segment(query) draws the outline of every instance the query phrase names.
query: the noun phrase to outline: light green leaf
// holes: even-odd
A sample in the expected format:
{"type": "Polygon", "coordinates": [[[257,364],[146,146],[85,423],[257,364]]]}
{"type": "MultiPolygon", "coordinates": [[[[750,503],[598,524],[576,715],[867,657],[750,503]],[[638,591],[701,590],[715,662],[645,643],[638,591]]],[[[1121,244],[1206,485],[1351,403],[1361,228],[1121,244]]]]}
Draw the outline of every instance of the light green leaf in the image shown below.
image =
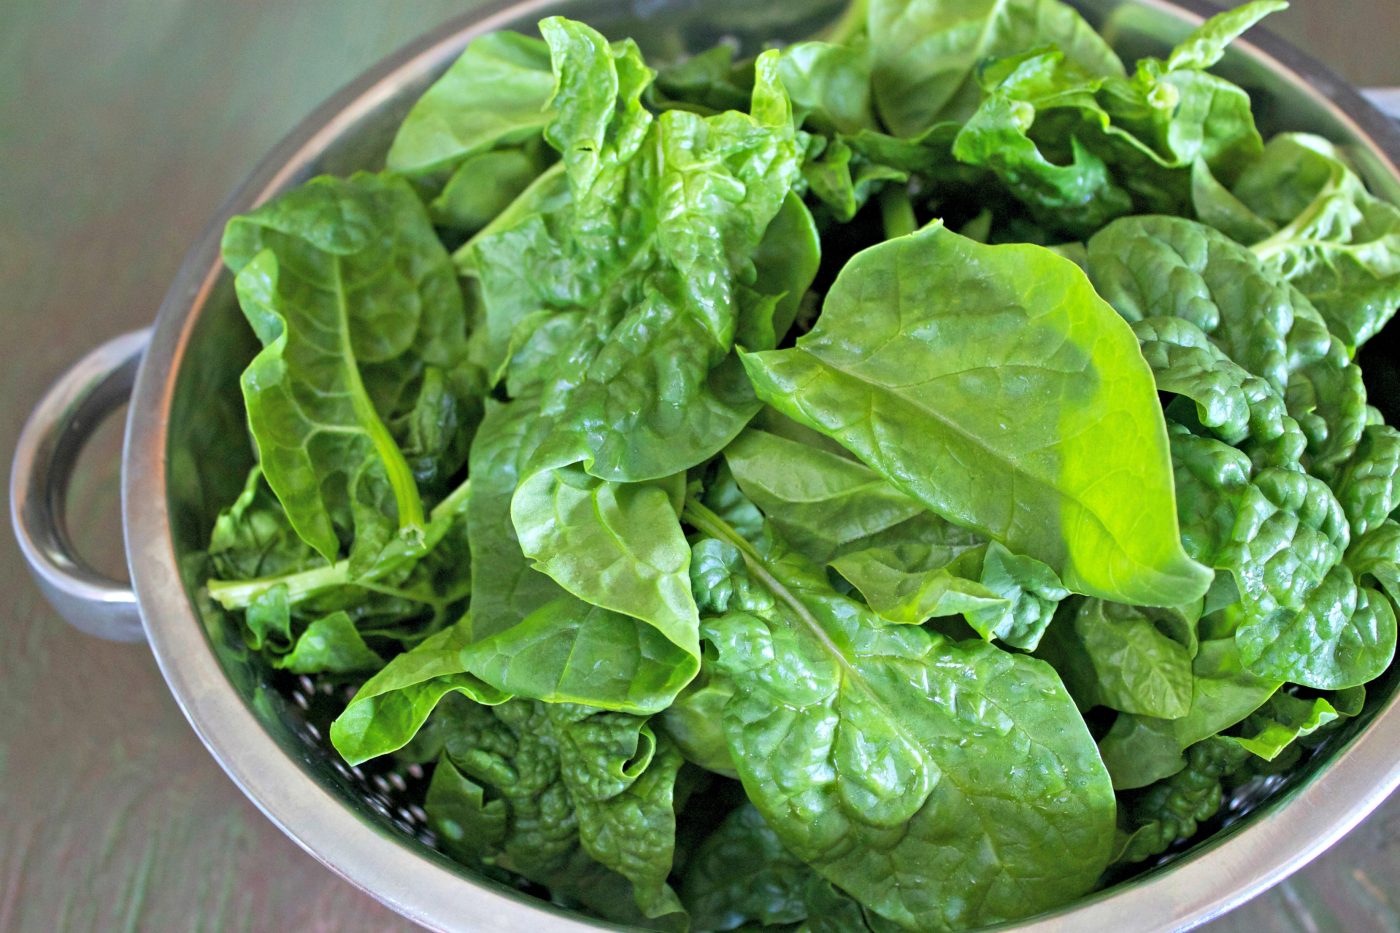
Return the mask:
{"type": "Polygon", "coordinates": [[[511,514],[523,553],[534,561],[534,567],[587,603],[637,618],[654,628],[691,659],[692,674],[699,658],[698,615],[690,590],[690,552],[674,504],[683,494],[683,475],[652,483],[615,483],[591,477],[576,464],[544,470],[524,479],[513,496],[511,514]]]}
{"type": "Polygon", "coordinates": [[[455,167],[469,156],[537,136],[554,116],[547,107],[554,85],[547,46],[540,40],[509,32],[495,32],[474,39],[444,75],[414,104],[395,137],[386,160],[390,171],[416,175],[455,167]]]}
{"type": "Polygon", "coordinates": [[[792,349],[745,355],[744,363],[760,397],[784,413],[838,440],[897,487],[942,516],[1048,564],[1071,590],[1137,604],[1178,604],[1200,597],[1211,575],[1181,552],[1165,432],[1150,371],[1137,349],[1137,340],[1072,262],[1034,246],[983,246],[937,226],[867,249],[848,263],[829,292],[818,324],[792,349]]]}
{"type": "Polygon", "coordinates": [[[869,29],[873,94],[884,125],[898,136],[915,136],[941,119],[965,119],[977,105],[979,95],[975,76],[984,60],[1019,53],[1031,48],[1053,45],[1061,49],[1069,60],[1092,75],[1122,75],[1123,67],[1116,54],[1073,8],[1056,0],[869,0],[869,29]]]}
{"type": "Polygon", "coordinates": [[[460,652],[470,643],[471,625],[465,620],[426,639],[415,648],[396,657],[362,685],[351,702],[330,726],[330,738],[337,751],[353,766],[403,747],[415,736],[443,697],[452,693],[460,693],[479,703],[494,705],[505,701],[508,697],[465,671],[460,652]]]}
{"type": "Polygon", "coordinates": [[[415,478],[371,393],[377,370],[409,377],[426,363],[454,367],[465,359],[465,315],[451,264],[418,199],[403,181],[361,173],[349,179],[319,178],[229,222],[223,238],[223,257],[234,273],[240,304],[264,347],[245,372],[241,383],[263,471],[297,533],[330,562],[340,555],[343,541],[354,539],[355,560],[369,559],[399,531],[410,536],[421,534],[425,512],[415,478]]]}

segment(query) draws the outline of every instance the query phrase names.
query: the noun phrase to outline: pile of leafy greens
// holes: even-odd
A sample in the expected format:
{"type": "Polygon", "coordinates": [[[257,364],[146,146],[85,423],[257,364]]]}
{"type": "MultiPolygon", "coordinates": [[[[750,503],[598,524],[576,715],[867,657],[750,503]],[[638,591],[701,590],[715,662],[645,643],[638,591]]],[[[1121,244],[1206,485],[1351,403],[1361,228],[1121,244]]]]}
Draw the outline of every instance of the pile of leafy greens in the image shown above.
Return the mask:
{"type": "Polygon", "coordinates": [[[825,36],[738,60],[726,45],[654,71],[633,44],[558,17],[540,23],[541,38],[505,33],[479,37],[407,115],[381,172],[315,179],[230,222],[222,246],[244,313],[263,346],[241,379],[258,465],[211,532],[209,593],[274,668],[359,687],[329,737],[350,764],[388,755],[432,765],[424,807],[443,848],[477,870],[603,918],[662,930],[958,930],[1030,915],[1064,904],[1196,833],[1235,782],[1291,763],[1359,709],[1394,653],[1400,580],[1400,435],[1369,405],[1353,355],[1400,304],[1400,210],[1370,195],[1337,147],[1307,134],[1260,138],[1245,91],[1208,71],[1235,36],[1283,3],[1259,0],[1210,20],[1165,57],[1126,68],[1102,37],[1057,0],[868,0],[825,36]]]}

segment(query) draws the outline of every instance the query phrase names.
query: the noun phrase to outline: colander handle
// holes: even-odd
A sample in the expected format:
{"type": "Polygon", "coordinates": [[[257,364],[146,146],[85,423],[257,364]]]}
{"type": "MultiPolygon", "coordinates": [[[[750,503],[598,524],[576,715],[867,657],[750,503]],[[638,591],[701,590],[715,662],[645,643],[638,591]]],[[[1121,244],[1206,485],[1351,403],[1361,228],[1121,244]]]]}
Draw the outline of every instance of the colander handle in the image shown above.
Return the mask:
{"type": "Polygon", "coordinates": [[[100,423],[130,397],[138,367],[150,339],[149,328],[116,337],[86,355],[55,382],[32,412],[19,437],[10,478],[10,502],[14,531],[21,551],[45,597],[65,620],[85,633],[114,641],[133,642],[145,639],[135,594],[127,583],[108,578],[87,564],[72,545],[65,522],[65,504],[71,476],[79,453],[100,423]]]}

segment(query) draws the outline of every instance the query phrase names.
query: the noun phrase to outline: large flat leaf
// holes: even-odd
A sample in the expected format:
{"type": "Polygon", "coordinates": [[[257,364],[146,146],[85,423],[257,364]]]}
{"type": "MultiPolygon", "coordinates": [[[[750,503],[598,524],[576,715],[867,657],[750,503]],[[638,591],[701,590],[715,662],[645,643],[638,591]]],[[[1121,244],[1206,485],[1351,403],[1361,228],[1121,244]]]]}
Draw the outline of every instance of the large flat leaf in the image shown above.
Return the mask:
{"type": "Polygon", "coordinates": [[[893,484],[940,515],[1050,565],[1071,590],[1142,605],[1173,605],[1200,597],[1211,575],[1181,551],[1165,430],[1152,378],[1131,331],[1095,292],[1077,266],[1047,250],[1030,246],[984,246],[935,226],[866,250],[848,263],[830,290],[818,324],[791,349],[746,355],[743,359],[760,397],[784,413],[836,439],[893,484]]]}

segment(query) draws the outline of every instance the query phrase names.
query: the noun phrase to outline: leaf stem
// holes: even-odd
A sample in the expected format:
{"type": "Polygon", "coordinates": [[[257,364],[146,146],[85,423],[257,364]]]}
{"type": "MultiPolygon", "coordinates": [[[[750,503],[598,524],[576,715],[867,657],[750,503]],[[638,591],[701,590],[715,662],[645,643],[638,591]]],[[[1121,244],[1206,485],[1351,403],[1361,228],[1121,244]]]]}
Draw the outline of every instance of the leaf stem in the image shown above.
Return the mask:
{"type": "Polygon", "coordinates": [[[867,29],[869,0],[852,0],[840,17],[816,35],[816,40],[834,44],[846,44],[867,29]]]}
{"type": "Polygon", "coordinates": [[[717,539],[731,544],[739,551],[749,570],[768,590],[797,616],[844,670],[851,670],[849,659],[809,609],[769,567],[767,562],[752,544],[719,516],[702,504],[692,499],[686,502],[682,517],[697,529],[717,539]]]}
{"type": "Polygon", "coordinates": [[[878,196],[885,236],[888,240],[913,233],[919,228],[907,188],[900,186],[886,187],[878,196]]]}
{"type": "Polygon", "coordinates": [[[376,410],[363,383],[350,335],[351,330],[348,303],[340,266],[339,262],[334,264],[336,304],[342,355],[352,408],[382,463],[397,505],[400,529],[421,528],[424,523],[423,505],[414,476],[401,450],[376,410]]]}

